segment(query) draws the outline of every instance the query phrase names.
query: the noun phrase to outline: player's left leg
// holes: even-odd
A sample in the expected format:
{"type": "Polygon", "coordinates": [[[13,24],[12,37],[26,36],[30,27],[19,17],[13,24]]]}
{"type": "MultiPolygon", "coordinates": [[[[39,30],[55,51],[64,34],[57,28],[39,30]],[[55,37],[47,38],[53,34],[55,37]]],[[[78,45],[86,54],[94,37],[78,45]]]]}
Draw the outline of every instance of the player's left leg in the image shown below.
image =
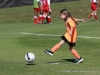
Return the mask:
{"type": "Polygon", "coordinates": [[[94,13],[94,18],[97,22],[98,21],[97,14],[97,10],[95,10],[94,13]]]}
{"type": "Polygon", "coordinates": [[[75,63],[79,63],[83,61],[83,57],[82,59],[81,57],[78,53],[73,47],[74,46],[70,46],[69,49],[76,59],[75,63]]]}
{"type": "Polygon", "coordinates": [[[88,20],[94,15],[94,11],[93,10],[91,14],[89,14],[88,19],[88,20]]]}
{"type": "Polygon", "coordinates": [[[49,24],[52,24],[51,19],[51,12],[52,11],[48,12],[48,17],[47,15],[46,19],[49,24]]]}
{"type": "Polygon", "coordinates": [[[34,15],[35,13],[34,18],[34,24],[37,24],[37,20],[38,14],[40,11],[40,9],[38,8],[34,8],[34,15]]]}
{"type": "Polygon", "coordinates": [[[53,56],[53,53],[61,47],[61,45],[65,43],[64,39],[63,41],[62,39],[58,44],[54,45],[51,49],[43,51],[46,53],[52,56],[53,56]]]}
{"type": "Polygon", "coordinates": [[[45,12],[43,13],[42,22],[44,21],[44,18],[45,20],[47,16],[47,12],[45,12]]]}
{"type": "Polygon", "coordinates": [[[34,24],[36,24],[37,18],[37,11],[35,7],[34,9],[34,16],[33,20],[34,24]]]}
{"type": "Polygon", "coordinates": [[[43,11],[41,11],[39,16],[38,17],[37,23],[40,24],[42,24],[42,21],[41,23],[43,16],[43,11]]]}
{"type": "Polygon", "coordinates": [[[39,20],[38,18],[38,23],[43,23],[44,19],[47,17],[47,13],[44,11],[43,10],[43,15],[40,15],[39,20]]]}

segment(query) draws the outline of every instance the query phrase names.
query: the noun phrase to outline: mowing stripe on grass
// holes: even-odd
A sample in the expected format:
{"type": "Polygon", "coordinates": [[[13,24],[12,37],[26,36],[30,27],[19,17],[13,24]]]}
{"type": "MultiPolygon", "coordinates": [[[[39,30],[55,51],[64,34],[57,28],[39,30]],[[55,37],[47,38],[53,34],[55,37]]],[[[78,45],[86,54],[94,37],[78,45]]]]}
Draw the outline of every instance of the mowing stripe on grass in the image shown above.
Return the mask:
{"type": "MultiPolygon", "coordinates": [[[[27,35],[31,35],[44,36],[63,36],[61,35],[57,35],[47,34],[43,34],[31,33],[25,32],[22,32],[18,33],[0,33],[1,34],[14,34],[12,35],[18,34],[27,35]]],[[[80,38],[81,38],[94,39],[100,39],[100,37],[96,37],[84,36],[76,36],[80,38]]]]}

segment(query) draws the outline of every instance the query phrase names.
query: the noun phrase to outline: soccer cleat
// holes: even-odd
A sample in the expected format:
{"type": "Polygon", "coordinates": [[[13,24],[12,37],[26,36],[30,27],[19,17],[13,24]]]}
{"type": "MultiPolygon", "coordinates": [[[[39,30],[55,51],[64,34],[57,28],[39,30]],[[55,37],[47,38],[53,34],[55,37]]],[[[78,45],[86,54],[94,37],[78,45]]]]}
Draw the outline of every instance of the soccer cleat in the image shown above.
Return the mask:
{"type": "Polygon", "coordinates": [[[75,63],[77,64],[83,61],[83,58],[80,57],[80,59],[75,59],[75,63]]]}
{"type": "Polygon", "coordinates": [[[52,52],[49,50],[47,50],[43,51],[51,56],[53,56],[53,52],[52,52]]]}
{"type": "Polygon", "coordinates": [[[94,20],[98,22],[100,20],[94,20]]]}
{"type": "Polygon", "coordinates": [[[52,24],[52,22],[49,22],[49,24],[52,24]]]}

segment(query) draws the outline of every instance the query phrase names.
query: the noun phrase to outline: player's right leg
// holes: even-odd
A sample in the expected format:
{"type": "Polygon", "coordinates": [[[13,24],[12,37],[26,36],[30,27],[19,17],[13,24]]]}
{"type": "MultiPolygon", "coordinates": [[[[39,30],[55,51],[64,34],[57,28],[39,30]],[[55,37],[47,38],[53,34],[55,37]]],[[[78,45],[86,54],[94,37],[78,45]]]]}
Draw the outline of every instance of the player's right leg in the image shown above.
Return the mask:
{"type": "Polygon", "coordinates": [[[44,52],[52,56],[53,56],[53,53],[61,47],[61,45],[65,43],[65,42],[66,41],[62,40],[57,44],[55,45],[50,49],[45,50],[44,52]]]}
{"type": "Polygon", "coordinates": [[[88,20],[94,15],[94,11],[93,10],[91,14],[89,14],[88,19],[88,20]]]}
{"type": "Polygon", "coordinates": [[[94,13],[94,17],[95,21],[98,21],[97,15],[97,11],[95,9],[94,13]]]}
{"type": "Polygon", "coordinates": [[[51,19],[51,12],[48,12],[48,17],[47,15],[46,19],[49,24],[52,24],[51,19]]]}
{"type": "Polygon", "coordinates": [[[34,16],[33,21],[35,25],[37,21],[37,12],[35,7],[34,9],[34,16]]]}
{"type": "Polygon", "coordinates": [[[34,15],[35,13],[34,18],[34,24],[37,24],[37,19],[39,11],[40,13],[40,8],[34,8],[34,15]]]}
{"type": "Polygon", "coordinates": [[[79,63],[83,61],[83,59],[73,47],[74,46],[70,46],[70,48],[69,49],[74,56],[76,58],[75,63],[79,63]]]}

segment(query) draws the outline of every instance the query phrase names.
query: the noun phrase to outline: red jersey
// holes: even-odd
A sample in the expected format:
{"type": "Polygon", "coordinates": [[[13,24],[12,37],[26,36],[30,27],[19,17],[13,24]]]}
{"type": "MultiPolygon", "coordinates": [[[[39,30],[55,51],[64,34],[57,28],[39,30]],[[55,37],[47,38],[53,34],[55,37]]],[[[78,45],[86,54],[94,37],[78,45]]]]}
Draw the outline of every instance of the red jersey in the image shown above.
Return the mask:
{"type": "Polygon", "coordinates": [[[50,0],[40,0],[41,6],[41,10],[45,11],[43,10],[49,10],[50,8],[49,9],[50,5],[49,7],[50,3],[50,0]]]}
{"type": "Polygon", "coordinates": [[[91,10],[95,11],[96,10],[97,10],[96,0],[91,0],[91,10]]]}

